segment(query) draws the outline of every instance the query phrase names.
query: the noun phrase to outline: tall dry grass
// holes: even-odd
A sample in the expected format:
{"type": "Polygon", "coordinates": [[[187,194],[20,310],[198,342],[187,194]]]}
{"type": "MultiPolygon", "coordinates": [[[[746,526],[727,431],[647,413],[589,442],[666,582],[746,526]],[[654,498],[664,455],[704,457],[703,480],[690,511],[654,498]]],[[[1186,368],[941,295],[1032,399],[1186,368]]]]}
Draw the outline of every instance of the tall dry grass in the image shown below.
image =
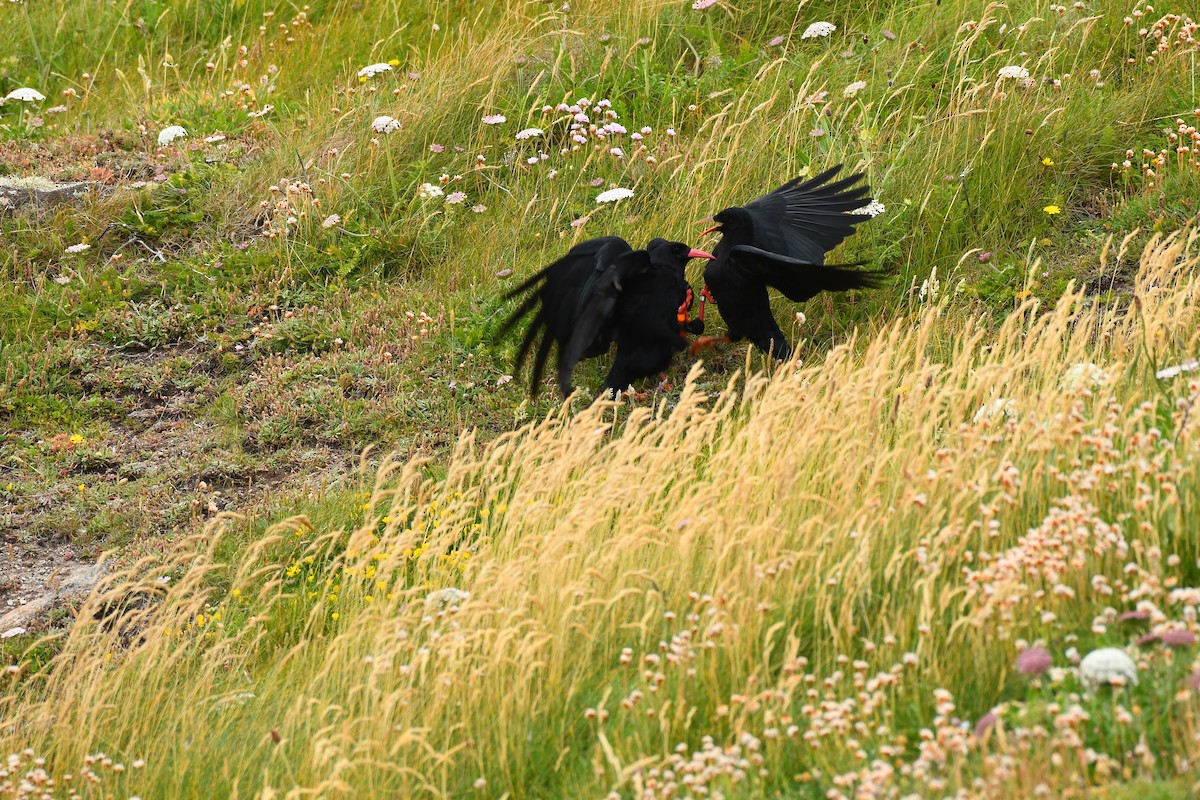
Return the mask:
{"type": "Polygon", "coordinates": [[[83,608],[50,666],[9,670],[0,747],[40,757],[60,786],[86,762],[101,788],[145,797],[466,796],[494,797],[722,796],[929,796],[960,789],[969,796],[1075,795],[1114,779],[1185,774],[1196,747],[1195,701],[1186,689],[1193,651],[1132,647],[1143,671],[1137,689],[1087,696],[1065,671],[1031,683],[1011,666],[1020,647],[1041,643],[1067,668],[1071,649],[1131,642],[1118,613],[1139,608],[1157,630],[1196,630],[1197,577],[1196,379],[1189,373],[1156,380],[1155,371],[1197,352],[1197,236],[1155,237],[1142,255],[1131,302],[1099,305],[1074,288],[1048,309],[1031,297],[996,330],[953,311],[951,291],[873,335],[746,379],[735,377],[718,397],[699,392],[693,379],[675,408],[636,409],[597,404],[575,415],[559,413],[481,446],[465,437],[442,478],[429,479],[419,463],[388,463],[367,494],[329,519],[294,517],[236,548],[233,520],[222,519],[162,560],[145,561],[110,577],[83,608]],[[977,740],[973,721],[995,706],[1002,721],[977,740]]]}

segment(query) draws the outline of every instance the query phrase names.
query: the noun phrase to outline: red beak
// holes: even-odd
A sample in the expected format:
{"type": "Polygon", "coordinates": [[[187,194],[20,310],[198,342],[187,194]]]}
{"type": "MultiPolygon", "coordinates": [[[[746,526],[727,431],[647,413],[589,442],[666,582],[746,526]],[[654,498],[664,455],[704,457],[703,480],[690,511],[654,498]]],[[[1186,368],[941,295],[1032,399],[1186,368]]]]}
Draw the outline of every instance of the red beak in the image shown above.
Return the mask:
{"type": "Polygon", "coordinates": [[[695,249],[691,249],[689,252],[689,259],[698,258],[714,260],[715,256],[706,251],[695,249]]]}
{"type": "Polygon", "coordinates": [[[704,236],[720,229],[720,225],[714,226],[707,229],[703,231],[700,235],[704,236]]]}

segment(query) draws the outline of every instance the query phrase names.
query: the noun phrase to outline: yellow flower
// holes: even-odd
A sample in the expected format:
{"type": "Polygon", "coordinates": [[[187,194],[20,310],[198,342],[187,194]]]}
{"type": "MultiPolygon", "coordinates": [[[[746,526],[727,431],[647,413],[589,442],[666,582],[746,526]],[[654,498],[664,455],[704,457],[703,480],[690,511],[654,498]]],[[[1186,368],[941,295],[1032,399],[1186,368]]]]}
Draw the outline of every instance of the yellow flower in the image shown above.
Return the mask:
{"type": "Polygon", "coordinates": [[[391,59],[387,62],[390,66],[395,67],[399,66],[401,60],[397,59],[391,59]]]}
{"type": "Polygon", "coordinates": [[[1057,215],[1061,213],[1061,208],[1057,205],[1052,204],[1043,208],[1043,211],[1047,214],[1052,216],[1057,215]]]}
{"type": "Polygon", "coordinates": [[[86,485],[82,483],[78,485],[78,491],[82,493],[86,491],[86,485]]]}
{"type": "Polygon", "coordinates": [[[337,621],[339,618],[339,613],[335,611],[336,612],[332,612],[331,617],[332,621],[337,621]]]}
{"type": "Polygon", "coordinates": [[[74,445],[78,445],[84,443],[84,437],[79,434],[72,434],[69,439],[70,443],[74,445]]]}
{"type": "Polygon", "coordinates": [[[1043,158],[1041,163],[1045,166],[1053,166],[1055,162],[1049,157],[1043,158]]]}
{"type": "Polygon", "coordinates": [[[7,483],[5,487],[6,492],[7,491],[12,491],[13,489],[13,484],[11,483],[7,483]]]}
{"type": "Polygon", "coordinates": [[[240,589],[233,589],[231,593],[234,598],[240,598],[241,594],[242,594],[240,589]]]}

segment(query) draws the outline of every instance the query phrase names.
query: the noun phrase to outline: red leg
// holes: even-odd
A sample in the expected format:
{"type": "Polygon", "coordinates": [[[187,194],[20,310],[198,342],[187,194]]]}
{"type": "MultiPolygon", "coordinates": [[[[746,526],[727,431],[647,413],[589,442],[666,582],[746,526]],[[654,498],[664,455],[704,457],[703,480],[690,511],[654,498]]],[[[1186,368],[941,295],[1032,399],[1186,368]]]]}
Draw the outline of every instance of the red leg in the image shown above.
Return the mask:
{"type": "Polygon", "coordinates": [[[688,351],[690,356],[694,356],[700,351],[714,346],[721,343],[728,343],[730,340],[728,336],[712,337],[714,336],[707,336],[696,339],[690,346],[688,351]]]}

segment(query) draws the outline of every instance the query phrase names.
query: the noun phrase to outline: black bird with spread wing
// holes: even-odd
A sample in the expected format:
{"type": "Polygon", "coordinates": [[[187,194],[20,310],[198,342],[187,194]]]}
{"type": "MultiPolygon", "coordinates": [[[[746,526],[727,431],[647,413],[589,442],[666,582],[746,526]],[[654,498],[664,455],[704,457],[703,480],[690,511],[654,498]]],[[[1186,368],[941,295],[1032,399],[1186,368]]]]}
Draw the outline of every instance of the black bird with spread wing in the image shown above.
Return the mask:
{"type": "Polygon", "coordinates": [[[618,346],[615,360],[603,386],[607,390],[624,390],[634,381],[666,369],[675,354],[688,348],[684,333],[702,333],[703,322],[686,318],[693,296],[683,271],[690,258],[711,259],[715,256],[682,243],[656,238],[640,251],[621,238],[612,236],[585,241],[505,295],[506,300],[524,295],[521,304],[501,325],[500,336],[508,334],[520,320],[537,310],[518,350],[515,369],[519,370],[541,334],[533,361],[531,392],[535,397],[553,344],[558,346],[557,383],[564,396],[571,394],[570,378],[578,361],[605,354],[614,340],[618,346]]]}
{"type": "Polygon", "coordinates": [[[714,249],[715,260],[705,267],[702,301],[711,298],[718,306],[728,327],[728,337],[705,337],[693,343],[691,353],[720,341],[750,340],[756,347],[782,360],[790,357],[792,349],[771,312],[767,288],[773,287],[795,302],[806,301],[820,292],[876,287],[885,273],[824,265],[825,254],[855,232],[855,225],[871,218],[867,213],[853,213],[871,203],[867,185],[854,186],[864,176],[857,174],[830,182],[842,168],[840,164],[809,180],[795,179],[764,196],[745,205],[726,208],[710,219],[718,224],[703,233],[721,231],[722,239],[714,249]]]}

